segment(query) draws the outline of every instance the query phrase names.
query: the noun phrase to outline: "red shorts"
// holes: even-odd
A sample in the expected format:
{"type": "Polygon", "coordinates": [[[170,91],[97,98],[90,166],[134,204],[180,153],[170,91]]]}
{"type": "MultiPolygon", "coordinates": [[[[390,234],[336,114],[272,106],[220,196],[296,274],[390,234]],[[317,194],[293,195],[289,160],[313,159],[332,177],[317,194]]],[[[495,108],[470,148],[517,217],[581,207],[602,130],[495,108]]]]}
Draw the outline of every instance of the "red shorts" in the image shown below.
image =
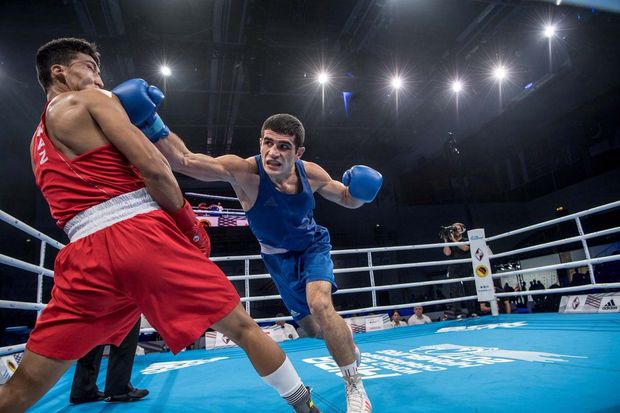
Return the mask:
{"type": "Polygon", "coordinates": [[[240,300],[236,290],[220,269],[184,237],[168,214],[159,209],[124,220],[71,243],[62,249],[56,257],[52,298],[40,316],[27,344],[29,351],[51,358],[69,360],[79,359],[94,347],[101,344],[119,345],[134,325],[142,312],[149,322],[162,336],[173,353],[177,353],[198,338],[213,324],[233,310],[240,300]]]}

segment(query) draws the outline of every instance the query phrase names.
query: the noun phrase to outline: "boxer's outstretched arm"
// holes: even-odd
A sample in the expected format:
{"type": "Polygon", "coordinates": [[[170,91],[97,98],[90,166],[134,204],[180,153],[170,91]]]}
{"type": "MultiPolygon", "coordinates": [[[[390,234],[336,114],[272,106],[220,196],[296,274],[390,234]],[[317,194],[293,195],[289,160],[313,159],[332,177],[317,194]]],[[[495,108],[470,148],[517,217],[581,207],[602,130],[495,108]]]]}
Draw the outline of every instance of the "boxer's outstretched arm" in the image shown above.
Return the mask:
{"type": "Polygon", "coordinates": [[[183,204],[183,198],[179,187],[167,161],[148,140],[139,129],[132,125],[124,109],[116,97],[107,91],[95,89],[90,89],[80,92],[80,99],[92,117],[97,123],[108,140],[139,170],[144,180],[148,192],[164,211],[171,213],[178,210],[183,204]]]}
{"type": "Polygon", "coordinates": [[[155,145],[170,163],[171,167],[175,171],[202,181],[223,181],[228,182],[234,185],[237,176],[241,173],[249,172],[248,164],[244,159],[234,155],[226,155],[215,158],[205,154],[195,153],[191,152],[185,145],[183,141],[175,133],[170,132],[169,136],[156,142],[155,145]]]}
{"type": "Polygon", "coordinates": [[[364,204],[364,202],[351,196],[347,187],[342,183],[331,178],[331,177],[323,168],[316,164],[311,162],[305,162],[304,165],[309,179],[312,185],[316,187],[315,191],[319,193],[321,196],[330,201],[345,207],[353,209],[358,208],[364,204]]]}

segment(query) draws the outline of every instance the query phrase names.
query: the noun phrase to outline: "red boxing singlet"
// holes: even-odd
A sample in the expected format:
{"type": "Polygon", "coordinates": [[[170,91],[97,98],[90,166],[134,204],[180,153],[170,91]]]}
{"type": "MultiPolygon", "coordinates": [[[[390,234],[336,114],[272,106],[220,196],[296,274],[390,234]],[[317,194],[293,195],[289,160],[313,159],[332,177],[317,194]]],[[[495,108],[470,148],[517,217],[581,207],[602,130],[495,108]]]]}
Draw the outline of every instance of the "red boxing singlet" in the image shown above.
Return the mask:
{"type": "Polygon", "coordinates": [[[36,183],[50,207],[51,214],[60,228],[64,228],[65,224],[78,213],[112,198],[145,187],[144,181],[135,167],[112,145],[105,145],[82,154],[71,160],[67,159],[65,155],[56,148],[46,133],[45,120],[46,106],[33,137],[31,157],[33,162],[36,183]]]}
{"type": "Polygon", "coordinates": [[[144,182],[136,168],[112,145],[104,145],[69,160],[56,148],[46,133],[44,114],[33,137],[32,154],[36,182],[49,204],[52,215],[71,240],[56,256],[54,267],[54,285],[49,303],[40,315],[27,343],[28,350],[49,358],[65,360],[78,360],[94,347],[101,344],[120,345],[142,313],[162,336],[173,352],[177,353],[201,336],[211,325],[219,321],[239,305],[239,297],[235,288],[218,267],[186,238],[169,214],[159,208],[146,191],[144,182]]]}

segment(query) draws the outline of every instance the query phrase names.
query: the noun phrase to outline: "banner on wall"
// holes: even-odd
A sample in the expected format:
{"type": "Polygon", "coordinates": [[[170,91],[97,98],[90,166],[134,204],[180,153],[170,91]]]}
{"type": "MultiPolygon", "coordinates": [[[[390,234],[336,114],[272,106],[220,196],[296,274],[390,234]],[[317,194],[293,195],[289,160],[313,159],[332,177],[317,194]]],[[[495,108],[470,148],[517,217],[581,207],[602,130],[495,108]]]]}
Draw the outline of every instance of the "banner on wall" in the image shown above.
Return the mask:
{"type": "Polygon", "coordinates": [[[235,227],[248,226],[247,217],[243,216],[233,215],[222,215],[218,216],[199,216],[198,218],[202,223],[208,227],[235,227]]]}
{"type": "Polygon", "coordinates": [[[23,357],[23,353],[18,353],[1,357],[0,358],[0,385],[6,383],[12,376],[16,370],[23,357]]]}
{"type": "MultiPolygon", "coordinates": [[[[205,348],[210,349],[236,346],[236,344],[226,336],[219,332],[213,331],[209,331],[205,333],[205,348]]],[[[274,341],[279,342],[285,341],[291,339],[289,335],[285,334],[284,330],[279,328],[275,329],[270,327],[265,327],[261,329],[267,336],[271,337],[274,341]]]]}
{"type": "Polygon", "coordinates": [[[386,314],[381,315],[374,315],[360,316],[345,318],[345,322],[349,325],[353,333],[362,333],[387,329],[392,328],[389,316],[386,314]]]}
{"type": "Polygon", "coordinates": [[[384,328],[384,321],[382,316],[373,316],[365,319],[365,326],[366,332],[383,330],[384,328]]]}
{"type": "Polygon", "coordinates": [[[620,312],[620,294],[616,293],[606,293],[604,294],[587,294],[579,295],[563,296],[560,303],[559,312],[562,313],[616,313],[620,312]]]}

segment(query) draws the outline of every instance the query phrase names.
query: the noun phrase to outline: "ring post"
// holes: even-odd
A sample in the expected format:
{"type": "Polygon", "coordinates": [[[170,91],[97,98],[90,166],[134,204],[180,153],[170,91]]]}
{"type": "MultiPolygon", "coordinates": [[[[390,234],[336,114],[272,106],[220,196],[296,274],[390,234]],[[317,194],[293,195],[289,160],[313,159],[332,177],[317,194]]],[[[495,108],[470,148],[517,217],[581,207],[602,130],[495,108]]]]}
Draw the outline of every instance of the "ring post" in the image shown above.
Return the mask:
{"type": "MultiPolygon", "coordinates": [[[[591,256],[587,242],[585,238],[582,238],[581,241],[585,256],[588,261],[588,267],[590,275],[590,284],[596,284],[595,274],[594,273],[594,269],[591,260],[591,256]]],[[[585,234],[579,217],[576,217],[575,220],[577,226],[578,232],[580,236],[584,236],[585,234]]]]}
{"type": "Polygon", "coordinates": [[[475,280],[478,302],[485,301],[489,301],[493,316],[497,316],[499,313],[495,295],[495,291],[489,257],[490,253],[485,237],[484,229],[473,229],[468,232],[470,243],[470,252],[472,260],[472,268],[475,280]]]}

